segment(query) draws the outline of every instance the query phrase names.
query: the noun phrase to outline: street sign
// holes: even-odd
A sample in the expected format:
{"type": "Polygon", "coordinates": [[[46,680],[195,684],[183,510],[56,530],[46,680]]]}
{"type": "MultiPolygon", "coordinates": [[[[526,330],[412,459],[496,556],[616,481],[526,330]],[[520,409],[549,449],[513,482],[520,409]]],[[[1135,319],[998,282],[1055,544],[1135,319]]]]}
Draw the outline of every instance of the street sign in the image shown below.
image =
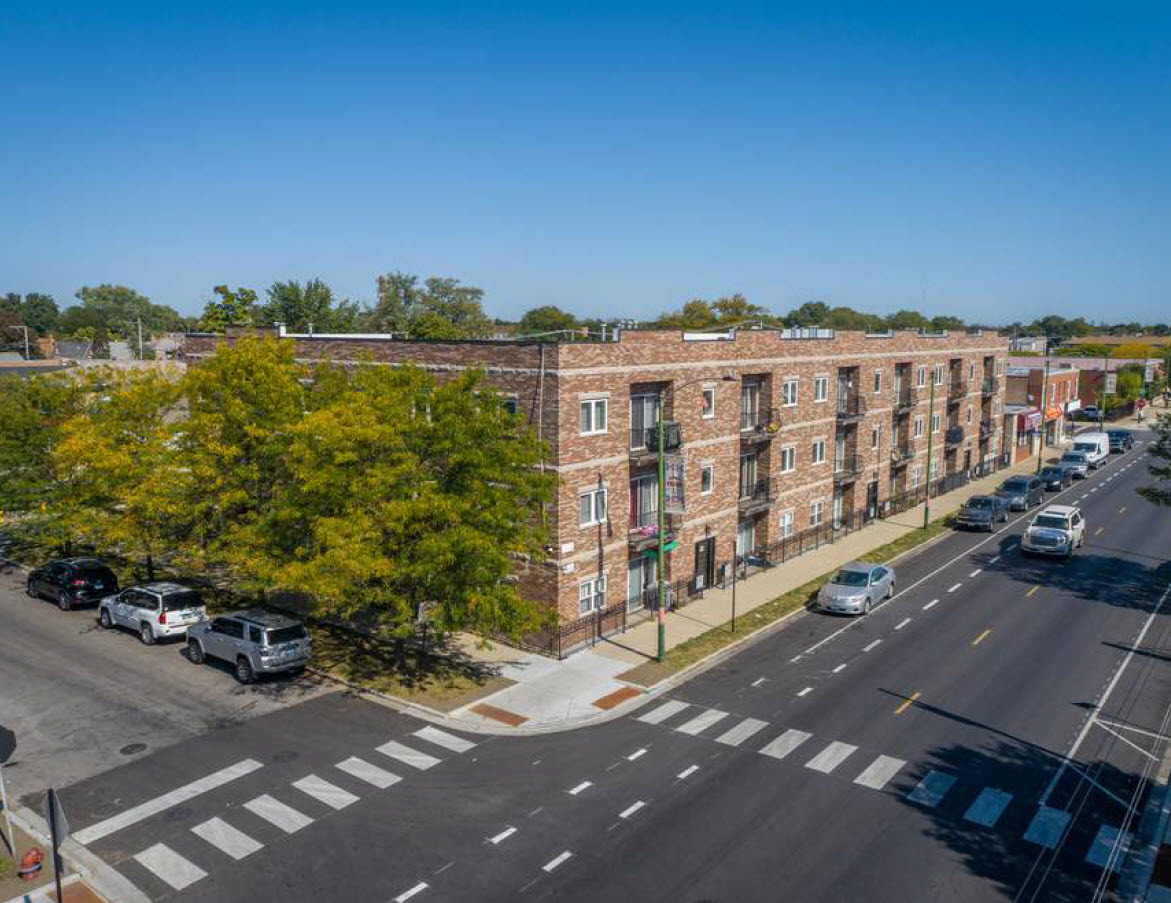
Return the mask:
{"type": "Polygon", "coordinates": [[[46,823],[53,829],[58,843],[68,838],[70,831],[59,797],[54,790],[50,789],[46,793],[44,811],[46,823]]]}

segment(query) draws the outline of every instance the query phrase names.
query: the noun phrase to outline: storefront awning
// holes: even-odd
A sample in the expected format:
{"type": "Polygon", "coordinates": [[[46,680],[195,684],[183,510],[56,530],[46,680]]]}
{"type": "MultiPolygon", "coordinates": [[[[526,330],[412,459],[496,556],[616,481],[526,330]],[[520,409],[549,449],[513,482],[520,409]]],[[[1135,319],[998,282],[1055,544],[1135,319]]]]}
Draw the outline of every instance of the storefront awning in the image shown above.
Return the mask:
{"type": "Polygon", "coordinates": [[[1055,406],[1049,406],[1045,412],[1045,421],[1048,422],[1056,420],[1062,416],[1062,412],[1060,408],[1055,406]]]}

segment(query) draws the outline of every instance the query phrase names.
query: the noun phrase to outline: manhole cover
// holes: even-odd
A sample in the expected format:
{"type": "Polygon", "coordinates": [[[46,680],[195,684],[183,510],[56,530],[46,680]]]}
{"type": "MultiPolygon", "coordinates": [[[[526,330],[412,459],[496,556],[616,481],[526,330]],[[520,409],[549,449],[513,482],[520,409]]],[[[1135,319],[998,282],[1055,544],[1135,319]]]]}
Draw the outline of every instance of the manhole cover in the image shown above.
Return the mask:
{"type": "Polygon", "coordinates": [[[147,749],[147,744],[139,742],[137,743],[132,743],[122,747],[119,751],[122,755],[130,756],[140,753],[147,749]]]}

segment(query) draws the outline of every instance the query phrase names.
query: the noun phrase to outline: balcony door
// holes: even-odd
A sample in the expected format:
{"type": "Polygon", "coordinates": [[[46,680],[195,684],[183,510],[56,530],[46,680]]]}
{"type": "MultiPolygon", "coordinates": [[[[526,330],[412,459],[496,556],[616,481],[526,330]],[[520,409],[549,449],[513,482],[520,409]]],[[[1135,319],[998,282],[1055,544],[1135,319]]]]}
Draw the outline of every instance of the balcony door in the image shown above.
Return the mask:
{"type": "Polygon", "coordinates": [[[741,429],[751,429],[756,427],[759,422],[760,398],[760,385],[755,382],[747,382],[742,384],[741,399],[741,429]]]}
{"type": "Polygon", "coordinates": [[[737,531],[736,554],[740,560],[751,554],[755,548],[755,539],[756,525],[754,520],[748,520],[739,523],[737,531]]]}
{"type": "Polygon", "coordinates": [[[658,482],[657,475],[651,474],[631,479],[630,484],[631,528],[657,529],[658,517],[658,482]]]}
{"type": "Polygon", "coordinates": [[[631,396],[631,448],[643,448],[647,446],[647,431],[657,425],[659,421],[659,408],[660,400],[658,394],[640,394],[631,396]]]}
{"type": "Polygon", "coordinates": [[[750,498],[755,490],[757,479],[757,457],[756,453],[741,454],[740,463],[740,498],[750,498]]]}

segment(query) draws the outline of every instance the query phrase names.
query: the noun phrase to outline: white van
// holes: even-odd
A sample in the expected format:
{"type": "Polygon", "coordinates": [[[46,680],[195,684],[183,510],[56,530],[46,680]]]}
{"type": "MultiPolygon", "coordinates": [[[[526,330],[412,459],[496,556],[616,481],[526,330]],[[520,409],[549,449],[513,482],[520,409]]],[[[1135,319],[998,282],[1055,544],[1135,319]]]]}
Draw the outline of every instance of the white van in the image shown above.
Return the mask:
{"type": "Polygon", "coordinates": [[[1096,469],[1108,460],[1110,451],[1108,434],[1104,432],[1087,432],[1074,436],[1072,451],[1085,454],[1090,469],[1096,469]]]}

